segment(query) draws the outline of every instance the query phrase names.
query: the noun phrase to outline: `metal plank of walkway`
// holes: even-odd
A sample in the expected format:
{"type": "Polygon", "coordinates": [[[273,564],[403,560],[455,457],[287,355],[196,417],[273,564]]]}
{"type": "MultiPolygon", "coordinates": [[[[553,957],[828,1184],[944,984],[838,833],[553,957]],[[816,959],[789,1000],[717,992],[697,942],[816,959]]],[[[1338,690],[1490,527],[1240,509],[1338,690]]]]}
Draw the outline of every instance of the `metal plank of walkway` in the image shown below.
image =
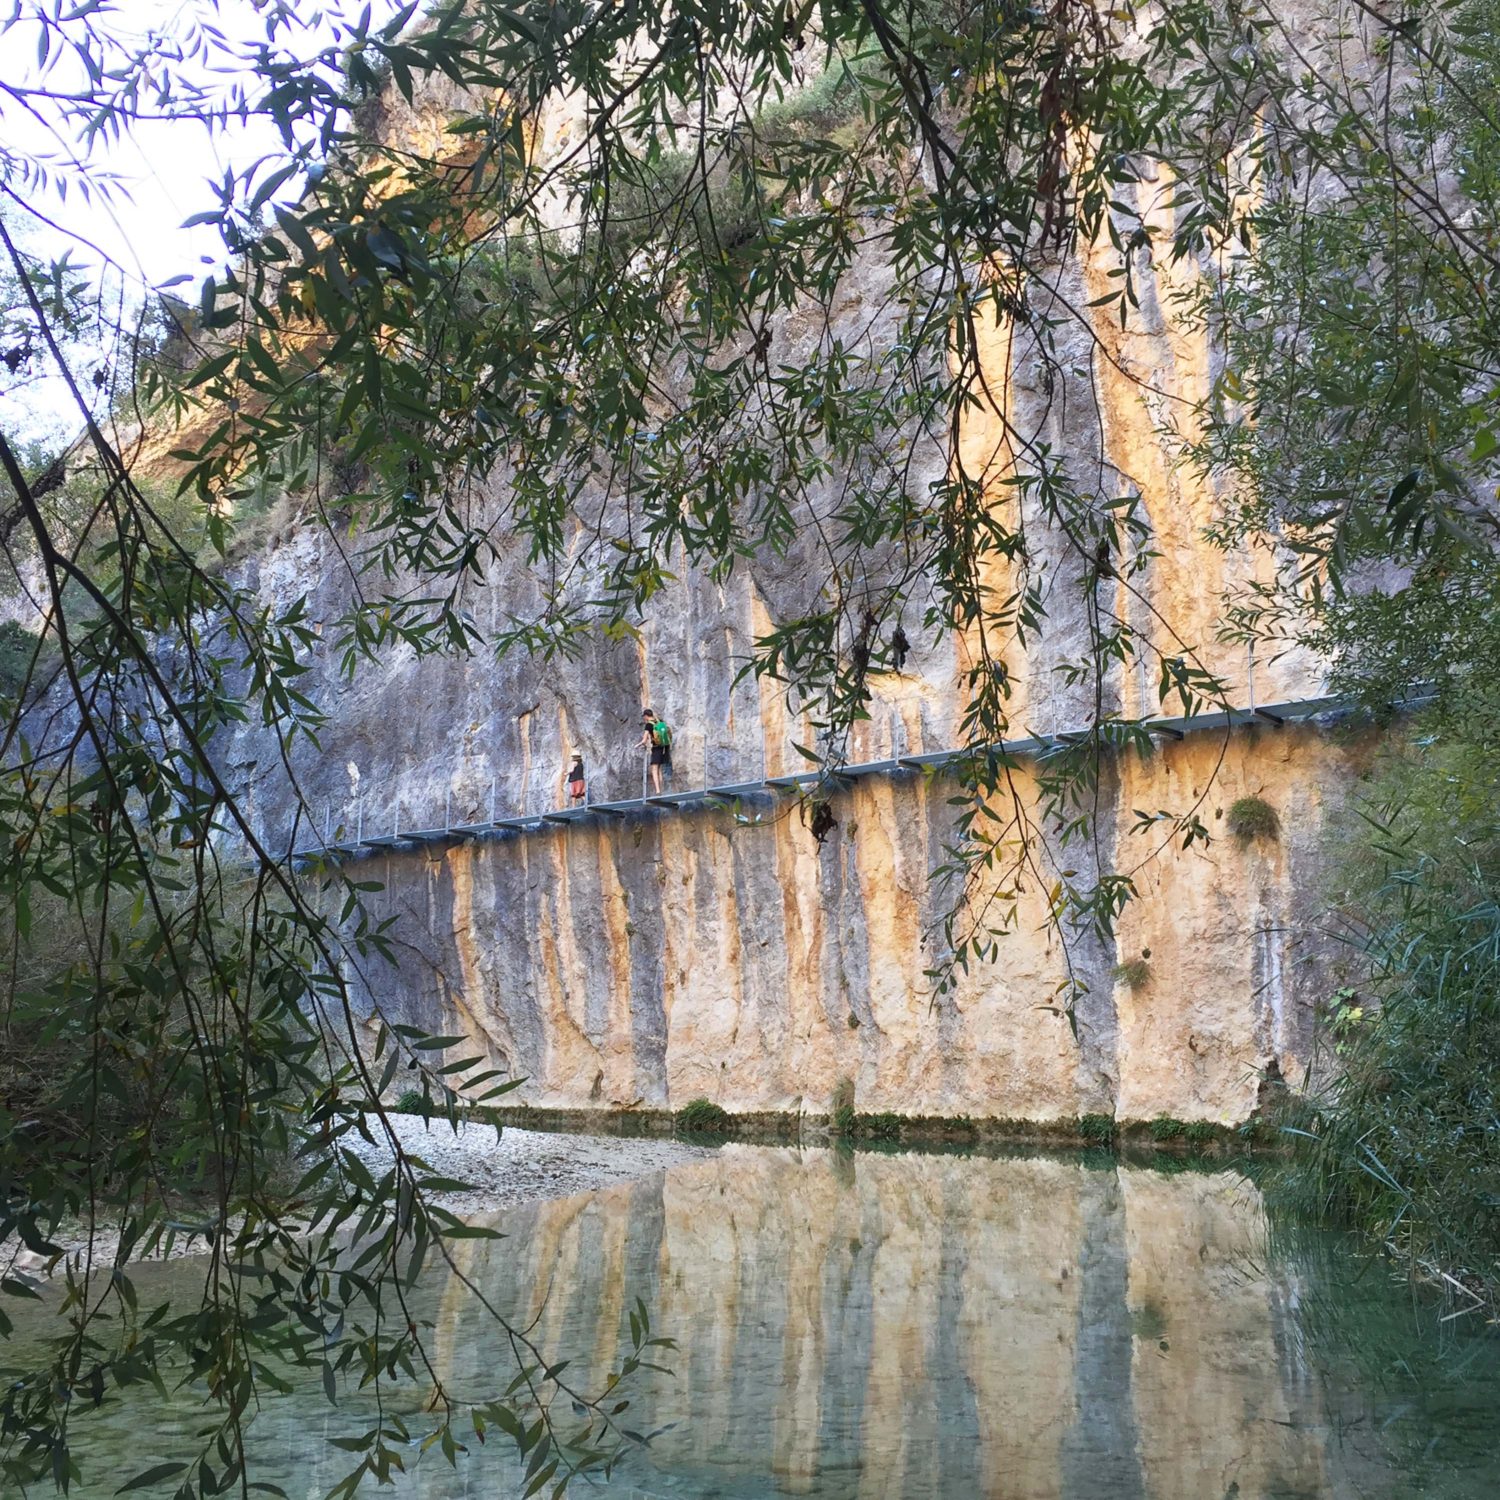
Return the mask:
{"type": "Polygon", "coordinates": [[[398,833],[367,837],[359,841],[364,848],[379,848],[394,847],[403,842],[405,835],[398,833]]]}
{"type": "Polygon", "coordinates": [[[766,784],[762,781],[719,785],[705,789],[705,797],[712,800],[737,801],[746,796],[765,795],[767,791],[766,784]]]}
{"type": "Polygon", "coordinates": [[[912,769],[937,769],[970,752],[964,751],[945,750],[898,757],[898,765],[903,768],[912,769]]]}
{"type": "Polygon", "coordinates": [[[1045,755],[1054,751],[1057,747],[1053,739],[1046,736],[1033,735],[1018,739],[1002,742],[998,747],[999,753],[1003,756],[1022,758],[1045,755]]]}
{"type": "Polygon", "coordinates": [[[764,786],[779,791],[797,790],[814,787],[831,780],[853,780],[851,769],[843,766],[832,766],[823,771],[811,771],[785,776],[767,777],[764,786]]]}
{"type": "Polygon", "coordinates": [[[707,792],[701,790],[697,791],[652,793],[643,800],[648,806],[673,808],[690,805],[705,800],[707,792]]]}
{"type": "Polygon", "coordinates": [[[867,775],[890,774],[899,768],[899,761],[893,758],[878,761],[841,765],[836,768],[836,774],[844,778],[855,779],[867,775]]]}
{"type": "Polygon", "coordinates": [[[647,804],[643,798],[632,798],[591,804],[593,811],[617,815],[621,815],[631,812],[637,812],[645,810],[647,804]]]}

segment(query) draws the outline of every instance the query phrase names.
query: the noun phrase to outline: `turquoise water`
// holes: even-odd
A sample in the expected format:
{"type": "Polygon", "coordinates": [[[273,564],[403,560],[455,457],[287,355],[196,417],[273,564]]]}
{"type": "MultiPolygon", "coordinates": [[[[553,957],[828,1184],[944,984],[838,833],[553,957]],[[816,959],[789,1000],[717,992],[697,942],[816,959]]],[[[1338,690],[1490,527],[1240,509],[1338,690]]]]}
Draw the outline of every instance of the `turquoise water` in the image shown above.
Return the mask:
{"type": "MultiPolygon", "coordinates": [[[[464,1243],[459,1268],[500,1312],[527,1328],[548,1359],[571,1359],[569,1377],[594,1390],[622,1355],[629,1309],[637,1295],[649,1305],[654,1330],[677,1339],[671,1373],[637,1377],[626,1423],[650,1442],[633,1446],[610,1481],[579,1482],[572,1493],[616,1497],[1063,1500],[1267,1500],[1424,1495],[1466,1500],[1500,1495],[1500,1341],[1420,1300],[1344,1239],[1270,1233],[1257,1189],[1237,1172],[1166,1172],[1047,1156],[1001,1159],[733,1147],[652,1180],[498,1215],[505,1241],[464,1243]]],[[[363,1430],[370,1400],[348,1391],[330,1408],[316,1382],[290,1397],[268,1396],[251,1428],[252,1477],[278,1484],[297,1500],[324,1495],[350,1464],[326,1439],[363,1430]]],[[[148,1464],[190,1454],[207,1413],[191,1401],[132,1396],[76,1423],[87,1497],[106,1495],[148,1464]]],[[[420,1288],[435,1371],[455,1397],[480,1401],[502,1389],[515,1369],[510,1346],[454,1275],[420,1288]]],[[[512,1453],[496,1438],[450,1468],[437,1451],[407,1453],[410,1473],[387,1493],[413,1497],[507,1497],[521,1492],[512,1453]]],[[[420,1431],[426,1387],[388,1392],[389,1405],[420,1431]]],[[[159,1274],[160,1286],[187,1287],[192,1268],[179,1264],[159,1274]]]]}

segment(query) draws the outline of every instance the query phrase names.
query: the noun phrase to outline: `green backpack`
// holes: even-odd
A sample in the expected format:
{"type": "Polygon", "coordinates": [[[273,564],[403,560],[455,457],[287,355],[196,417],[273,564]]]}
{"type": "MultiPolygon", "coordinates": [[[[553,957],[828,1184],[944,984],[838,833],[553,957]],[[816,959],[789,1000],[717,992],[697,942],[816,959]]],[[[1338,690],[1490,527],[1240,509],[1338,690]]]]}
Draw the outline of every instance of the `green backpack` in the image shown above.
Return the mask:
{"type": "Polygon", "coordinates": [[[651,726],[653,741],[656,745],[664,749],[670,749],[672,741],[671,731],[665,721],[658,719],[651,726]]]}

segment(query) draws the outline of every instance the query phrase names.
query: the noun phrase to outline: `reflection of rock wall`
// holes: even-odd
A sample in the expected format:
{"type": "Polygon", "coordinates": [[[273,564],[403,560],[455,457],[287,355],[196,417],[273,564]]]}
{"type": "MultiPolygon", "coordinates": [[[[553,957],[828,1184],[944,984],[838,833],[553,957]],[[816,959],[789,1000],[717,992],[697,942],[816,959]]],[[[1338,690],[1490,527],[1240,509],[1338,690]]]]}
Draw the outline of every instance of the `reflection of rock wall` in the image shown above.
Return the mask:
{"type": "MultiPolygon", "coordinates": [[[[644,1431],[668,1427],[622,1475],[636,1494],[743,1497],[1015,1497],[1019,1500],[1220,1500],[1329,1494],[1316,1393],[1288,1389],[1274,1288],[1264,1268],[1259,1195],[1241,1178],[1090,1169],[1062,1161],[865,1156],[729,1148],[718,1161],[675,1169],[662,1181],[539,1206],[505,1222],[510,1238],[473,1251],[464,1268],[517,1320],[531,1324],[543,1355],[595,1374],[619,1364],[626,1311],[638,1294],[649,1303],[655,1331],[678,1340],[670,1378],[646,1376],[634,1395],[629,1424],[644,1431]]],[[[481,1389],[494,1357],[456,1316],[440,1332],[440,1370],[461,1391],[481,1389]]]]}
{"type": "MultiPolygon", "coordinates": [[[[1314,729],[1265,729],[1169,744],[1147,763],[1128,758],[1110,796],[1108,822],[1128,829],[1132,809],[1185,804],[1204,794],[1204,822],[1245,792],[1267,792],[1285,825],[1281,839],[1241,848],[1232,838],[1144,863],[1116,945],[1080,945],[1072,960],[1088,985],[1076,1044],[1065,1021],[1046,1010],[1065,974],[1064,957],[1045,927],[1045,891],[1031,886],[1018,930],[1001,940],[999,958],[964,975],[956,995],[932,1006],[925,976],[944,896],[928,879],[943,859],[953,784],[910,776],[867,780],[836,801],[839,827],[820,850],[790,810],[768,826],[738,828],[728,811],[696,809],[373,861],[361,871],[387,884],[371,901],[376,915],[399,914],[400,975],[371,974],[388,1014],[445,1031],[468,1031],[526,1083],[522,1100],[570,1107],[677,1106],[700,1094],[731,1108],[824,1109],[839,1078],[854,1078],[860,1109],[1052,1119],[1094,1110],[1239,1121],[1255,1106],[1258,1070],[1274,1058],[1286,1078],[1301,1076],[1317,984],[1308,914],[1315,913],[1321,788],[1349,774],[1349,754],[1314,729]],[[1112,978],[1114,963],[1149,949],[1150,980],[1134,990],[1112,978]]],[[[1103,854],[1128,868],[1151,853],[1151,838],[1122,831],[1103,854]]]]}

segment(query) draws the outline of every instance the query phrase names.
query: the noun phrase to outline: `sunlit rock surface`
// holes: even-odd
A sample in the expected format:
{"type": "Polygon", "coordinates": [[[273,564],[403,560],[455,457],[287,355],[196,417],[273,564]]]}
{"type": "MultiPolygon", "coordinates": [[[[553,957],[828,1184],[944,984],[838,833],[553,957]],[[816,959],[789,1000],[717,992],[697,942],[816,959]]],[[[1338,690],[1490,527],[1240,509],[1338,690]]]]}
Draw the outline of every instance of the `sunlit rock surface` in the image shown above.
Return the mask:
{"type": "Polygon", "coordinates": [[[950,827],[949,784],[912,774],[864,781],[836,801],[840,826],[820,850],[790,809],[762,826],[740,826],[726,809],[666,811],[367,861],[360,874],[385,885],[369,898],[373,915],[398,915],[399,973],[373,965],[364,971],[389,1017],[482,1039],[502,1065],[527,1080],[521,1099],[556,1106],[679,1105],[702,1094],[729,1108],[825,1111],[838,1079],[853,1078],[860,1109],[1050,1119],[1091,1111],[1237,1120],[1254,1108],[1261,1070],[1274,1059],[1285,1078],[1301,1076],[1320,979],[1316,933],[1320,784],[1348,776],[1347,755],[1316,730],[1286,728],[1171,744],[1124,776],[1128,808],[1206,794],[1205,821],[1246,791],[1264,792],[1279,771],[1283,836],[1244,847],[1226,835],[1204,850],[1153,857],[1151,835],[1110,835],[1109,856],[1144,864],[1116,944],[1078,944],[1072,960],[1090,988],[1079,1009],[1079,1037],[1052,1011],[1065,960],[1046,924],[1046,892],[1034,883],[998,959],[962,973],[955,993],[933,1002],[927,978],[946,895],[928,881],[950,827]],[[1134,990],[1112,976],[1118,957],[1150,952],[1148,980],[1134,990]]]}

